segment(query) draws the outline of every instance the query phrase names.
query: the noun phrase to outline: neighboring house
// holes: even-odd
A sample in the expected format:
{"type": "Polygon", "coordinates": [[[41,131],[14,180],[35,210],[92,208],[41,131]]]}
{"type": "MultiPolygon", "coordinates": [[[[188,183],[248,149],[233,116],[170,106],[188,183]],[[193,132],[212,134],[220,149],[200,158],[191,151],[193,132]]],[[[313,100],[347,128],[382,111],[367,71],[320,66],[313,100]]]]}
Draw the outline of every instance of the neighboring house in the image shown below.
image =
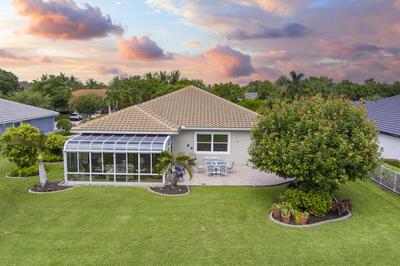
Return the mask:
{"type": "Polygon", "coordinates": [[[258,96],[258,93],[256,92],[246,92],[244,93],[245,99],[255,100],[258,96]]]}
{"type": "Polygon", "coordinates": [[[368,117],[373,120],[376,121],[379,132],[379,142],[381,149],[383,157],[386,158],[400,159],[400,95],[396,95],[398,96],[394,96],[373,101],[366,102],[365,105],[368,113],[368,117]]]}
{"type": "Polygon", "coordinates": [[[55,119],[58,115],[57,112],[24,104],[3,99],[0,99],[0,134],[4,133],[8,128],[13,127],[18,127],[22,123],[27,123],[33,126],[39,128],[43,132],[47,133],[55,131],[55,119]]]}
{"type": "Polygon", "coordinates": [[[258,119],[258,114],[215,95],[193,86],[185,88],[137,105],[132,106],[103,117],[85,123],[72,129],[72,133],[78,133],[79,135],[67,141],[64,150],[65,182],[70,183],[85,183],[110,184],[118,182],[127,184],[132,183],[165,183],[164,177],[160,177],[155,168],[155,162],[159,154],[164,150],[192,155],[200,162],[206,157],[214,156],[243,165],[247,164],[249,157],[248,151],[251,141],[251,129],[258,119]]]}
{"type": "Polygon", "coordinates": [[[103,88],[105,89],[82,89],[76,90],[72,92],[72,96],[75,97],[83,96],[88,95],[95,95],[101,97],[105,97],[107,92],[107,89],[103,88]]]}

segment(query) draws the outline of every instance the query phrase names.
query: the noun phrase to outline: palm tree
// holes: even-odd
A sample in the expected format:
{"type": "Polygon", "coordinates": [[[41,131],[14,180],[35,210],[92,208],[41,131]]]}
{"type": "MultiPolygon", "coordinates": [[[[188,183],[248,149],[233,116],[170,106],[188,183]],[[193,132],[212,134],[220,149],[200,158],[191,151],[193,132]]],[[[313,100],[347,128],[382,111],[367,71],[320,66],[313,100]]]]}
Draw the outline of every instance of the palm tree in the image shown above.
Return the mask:
{"type": "Polygon", "coordinates": [[[304,74],[302,73],[297,74],[295,71],[291,71],[290,74],[291,80],[286,89],[286,96],[292,99],[294,99],[296,95],[298,95],[300,92],[300,83],[303,78],[304,78],[304,74]]]}
{"type": "Polygon", "coordinates": [[[170,181],[171,189],[175,189],[177,185],[177,181],[176,174],[177,170],[176,168],[176,164],[178,164],[184,168],[188,172],[190,179],[192,176],[192,166],[194,163],[194,159],[184,154],[173,154],[167,151],[165,151],[161,153],[157,163],[156,168],[160,174],[168,176],[170,173],[171,179],[170,181]]]}
{"type": "Polygon", "coordinates": [[[297,74],[295,71],[291,71],[290,74],[291,79],[291,83],[294,85],[299,85],[300,81],[304,78],[304,74],[302,73],[297,74]]]}

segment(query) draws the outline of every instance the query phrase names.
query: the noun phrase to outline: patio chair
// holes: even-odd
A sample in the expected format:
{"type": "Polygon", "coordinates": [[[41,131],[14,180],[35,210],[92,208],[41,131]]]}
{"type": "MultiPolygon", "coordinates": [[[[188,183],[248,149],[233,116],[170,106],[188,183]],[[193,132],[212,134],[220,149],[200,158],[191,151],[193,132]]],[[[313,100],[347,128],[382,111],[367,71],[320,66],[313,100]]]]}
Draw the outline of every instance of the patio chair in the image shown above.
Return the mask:
{"type": "Polygon", "coordinates": [[[234,162],[228,162],[227,167],[227,173],[231,173],[233,169],[234,165],[234,162]]]}
{"type": "Polygon", "coordinates": [[[227,165],[225,164],[220,164],[219,167],[219,174],[222,176],[226,176],[227,174],[227,165]]]}
{"type": "Polygon", "coordinates": [[[210,165],[206,165],[206,170],[207,176],[211,176],[215,174],[215,169],[213,165],[209,164],[210,165]]]}

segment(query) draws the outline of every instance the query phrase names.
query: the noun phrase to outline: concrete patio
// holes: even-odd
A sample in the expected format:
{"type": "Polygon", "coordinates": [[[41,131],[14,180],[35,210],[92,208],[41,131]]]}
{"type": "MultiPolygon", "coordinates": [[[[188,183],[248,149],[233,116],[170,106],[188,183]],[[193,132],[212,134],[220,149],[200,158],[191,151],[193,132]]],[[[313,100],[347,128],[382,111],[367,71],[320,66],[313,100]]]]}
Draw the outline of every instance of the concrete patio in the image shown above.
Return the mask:
{"type": "Polygon", "coordinates": [[[289,181],[288,179],[284,179],[272,173],[261,172],[246,165],[235,165],[233,172],[228,174],[227,176],[218,176],[220,175],[209,176],[204,172],[199,173],[195,172],[191,180],[190,181],[188,175],[185,175],[185,180],[181,184],[193,186],[203,186],[201,185],[210,186],[267,186],[278,185],[289,181]]]}

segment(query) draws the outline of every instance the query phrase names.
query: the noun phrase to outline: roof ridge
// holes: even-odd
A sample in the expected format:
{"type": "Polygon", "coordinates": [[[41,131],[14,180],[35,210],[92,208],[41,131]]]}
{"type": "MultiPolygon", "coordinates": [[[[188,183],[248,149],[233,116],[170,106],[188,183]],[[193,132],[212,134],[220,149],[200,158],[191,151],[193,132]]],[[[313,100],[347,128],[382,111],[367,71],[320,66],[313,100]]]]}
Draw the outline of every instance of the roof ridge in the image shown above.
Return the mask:
{"type": "Polygon", "coordinates": [[[208,91],[197,87],[192,85],[191,85],[187,87],[193,86],[194,88],[195,89],[210,95],[218,98],[234,106],[242,109],[249,112],[254,114],[258,116],[259,116],[259,114],[251,110],[240,105],[230,101],[222,97],[212,93],[208,91]]]}
{"type": "MultiPolygon", "coordinates": [[[[163,125],[168,128],[174,131],[178,129],[177,128],[173,128],[169,125],[164,122],[158,118],[150,114],[141,108],[141,107],[134,105],[135,106],[131,106],[137,109],[138,110],[139,110],[151,118],[155,120],[163,125]]],[[[168,122],[172,124],[170,121],[168,122]]]]}
{"type": "Polygon", "coordinates": [[[9,102],[13,104],[19,105],[23,105],[31,108],[34,108],[49,112],[51,112],[55,114],[59,114],[59,113],[53,110],[51,110],[44,108],[31,105],[27,104],[14,101],[2,98],[0,98],[0,102],[1,100],[9,102]]]}
{"type": "Polygon", "coordinates": [[[184,90],[188,89],[193,86],[193,87],[197,88],[197,87],[193,85],[189,85],[189,86],[184,87],[168,93],[154,98],[149,100],[135,105],[135,106],[139,106],[154,102],[158,101],[160,99],[168,97],[184,90]]]}

